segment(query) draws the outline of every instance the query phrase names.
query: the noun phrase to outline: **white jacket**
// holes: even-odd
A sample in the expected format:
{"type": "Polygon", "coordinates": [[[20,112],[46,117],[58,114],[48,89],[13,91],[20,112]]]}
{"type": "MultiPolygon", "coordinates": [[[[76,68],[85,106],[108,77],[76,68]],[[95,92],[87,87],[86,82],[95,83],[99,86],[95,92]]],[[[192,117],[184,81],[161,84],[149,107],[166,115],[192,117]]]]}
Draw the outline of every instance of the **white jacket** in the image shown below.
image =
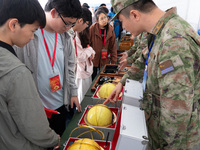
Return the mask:
{"type": "Polygon", "coordinates": [[[82,48],[81,42],[79,38],[78,37],[77,35],[75,38],[76,39],[77,53],[77,63],[76,78],[78,78],[83,79],[88,78],[92,75],[93,71],[93,62],[89,60],[89,59],[93,53],[95,56],[95,52],[92,47],[82,48]]]}

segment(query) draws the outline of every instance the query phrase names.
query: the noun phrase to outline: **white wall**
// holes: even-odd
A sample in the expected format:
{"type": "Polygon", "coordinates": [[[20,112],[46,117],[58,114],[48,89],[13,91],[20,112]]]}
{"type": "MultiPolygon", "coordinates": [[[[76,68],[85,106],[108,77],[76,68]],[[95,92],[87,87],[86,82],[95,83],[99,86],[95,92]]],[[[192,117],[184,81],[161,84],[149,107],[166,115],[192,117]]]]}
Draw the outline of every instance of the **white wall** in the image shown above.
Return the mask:
{"type": "Polygon", "coordinates": [[[40,3],[43,8],[44,8],[44,7],[48,0],[39,0],[40,3]]]}
{"type": "Polygon", "coordinates": [[[186,19],[194,28],[196,30],[200,29],[200,0],[190,0],[188,12],[187,18],[186,19]]]}
{"type": "Polygon", "coordinates": [[[200,11],[200,0],[166,0],[154,0],[154,1],[157,5],[157,6],[163,10],[165,10],[171,7],[177,6],[177,12],[181,17],[189,22],[195,30],[196,31],[197,31],[199,27],[200,11]]]}

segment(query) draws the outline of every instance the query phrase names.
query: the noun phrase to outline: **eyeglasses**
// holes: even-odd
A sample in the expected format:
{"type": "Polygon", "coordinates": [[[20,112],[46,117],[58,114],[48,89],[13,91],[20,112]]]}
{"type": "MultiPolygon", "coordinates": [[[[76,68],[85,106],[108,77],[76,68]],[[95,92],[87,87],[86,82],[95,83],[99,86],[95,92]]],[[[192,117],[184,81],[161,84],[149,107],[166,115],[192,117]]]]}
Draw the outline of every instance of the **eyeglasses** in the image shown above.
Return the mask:
{"type": "Polygon", "coordinates": [[[88,26],[85,27],[89,27],[90,24],[86,22],[84,23],[88,26]]]}
{"type": "Polygon", "coordinates": [[[65,27],[74,27],[76,23],[76,22],[70,24],[66,23],[60,13],[58,13],[61,19],[65,25],[65,27]]]}
{"type": "Polygon", "coordinates": [[[99,18],[100,21],[107,20],[108,19],[107,16],[103,16],[105,17],[99,18]]]}

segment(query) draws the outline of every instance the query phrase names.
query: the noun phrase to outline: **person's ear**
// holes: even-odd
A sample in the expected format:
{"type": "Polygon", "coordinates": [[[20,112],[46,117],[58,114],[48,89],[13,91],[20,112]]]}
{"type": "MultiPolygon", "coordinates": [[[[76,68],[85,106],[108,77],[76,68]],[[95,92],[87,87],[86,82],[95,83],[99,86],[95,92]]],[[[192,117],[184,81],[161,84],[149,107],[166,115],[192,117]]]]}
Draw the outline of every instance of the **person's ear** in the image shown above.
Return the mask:
{"type": "Polygon", "coordinates": [[[18,24],[19,26],[18,19],[14,18],[12,19],[10,19],[8,24],[9,28],[11,31],[15,31],[15,30],[17,26],[18,24]]]}
{"type": "Polygon", "coordinates": [[[55,8],[54,8],[52,9],[51,9],[50,13],[52,17],[52,18],[56,18],[60,16],[59,15],[55,8]]]}
{"type": "Polygon", "coordinates": [[[81,19],[78,19],[78,23],[83,23],[83,18],[79,18],[81,19]]]}
{"type": "Polygon", "coordinates": [[[133,20],[139,21],[141,16],[140,12],[136,10],[131,10],[129,16],[130,14],[130,18],[135,19],[133,20]]]}

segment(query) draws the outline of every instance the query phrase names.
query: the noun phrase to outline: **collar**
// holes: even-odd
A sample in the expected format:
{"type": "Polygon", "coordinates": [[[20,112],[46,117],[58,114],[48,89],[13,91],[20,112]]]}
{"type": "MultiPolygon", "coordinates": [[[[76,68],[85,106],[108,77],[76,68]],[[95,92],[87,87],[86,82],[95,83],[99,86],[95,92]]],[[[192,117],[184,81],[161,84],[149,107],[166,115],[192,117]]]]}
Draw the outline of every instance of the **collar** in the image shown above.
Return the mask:
{"type": "Polygon", "coordinates": [[[176,7],[173,7],[167,10],[166,11],[166,12],[159,20],[153,28],[150,33],[154,35],[155,35],[159,34],[164,27],[170,19],[177,15],[176,11],[176,7]]]}
{"type": "MultiPolygon", "coordinates": [[[[97,23],[96,22],[93,26],[95,32],[93,33],[96,35],[100,38],[102,38],[102,36],[99,31],[99,24],[97,23]]],[[[106,29],[106,41],[108,39],[113,35],[110,29],[110,25],[108,23],[105,29],[106,29]]]]}
{"type": "Polygon", "coordinates": [[[4,42],[0,41],[0,47],[2,47],[6,49],[16,56],[17,58],[17,56],[12,46],[4,42]]]}
{"type": "Polygon", "coordinates": [[[68,31],[68,32],[73,39],[74,39],[76,35],[76,31],[73,30],[73,28],[70,28],[68,31]]]}

